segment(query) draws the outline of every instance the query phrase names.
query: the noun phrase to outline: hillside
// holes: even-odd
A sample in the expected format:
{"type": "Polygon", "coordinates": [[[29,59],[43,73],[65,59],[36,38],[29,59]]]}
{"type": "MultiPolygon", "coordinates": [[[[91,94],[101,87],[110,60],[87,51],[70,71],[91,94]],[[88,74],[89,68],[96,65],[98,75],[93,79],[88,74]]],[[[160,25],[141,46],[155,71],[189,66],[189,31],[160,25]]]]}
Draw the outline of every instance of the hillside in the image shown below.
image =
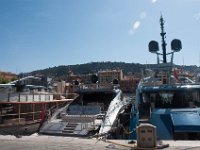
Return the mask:
{"type": "MultiPolygon", "coordinates": [[[[67,75],[69,71],[71,71],[75,74],[77,75],[80,74],[91,74],[96,73],[101,70],[109,70],[118,69],[122,69],[125,75],[130,73],[134,74],[141,73],[141,69],[142,70],[146,68],[150,68],[154,66],[155,65],[149,64],[145,64],[134,63],[116,62],[92,62],[90,63],[82,64],[63,66],[65,65],[49,68],[41,70],[37,70],[29,73],[33,75],[40,74],[45,76],[61,78],[67,75]]],[[[199,69],[200,71],[199,67],[195,66],[184,66],[184,70],[194,72],[200,72],[199,69]]],[[[183,67],[181,66],[177,66],[178,68],[183,67]]]]}
{"type": "Polygon", "coordinates": [[[141,69],[145,67],[145,65],[132,63],[116,62],[92,62],[90,63],[82,64],[63,66],[64,65],[60,66],[54,67],[41,70],[37,70],[30,73],[30,74],[34,75],[36,74],[40,74],[49,76],[60,77],[67,75],[67,74],[70,70],[75,74],[83,74],[96,73],[101,70],[109,70],[118,69],[122,69],[125,74],[129,73],[129,72],[133,73],[137,73],[141,72],[141,69]]]}

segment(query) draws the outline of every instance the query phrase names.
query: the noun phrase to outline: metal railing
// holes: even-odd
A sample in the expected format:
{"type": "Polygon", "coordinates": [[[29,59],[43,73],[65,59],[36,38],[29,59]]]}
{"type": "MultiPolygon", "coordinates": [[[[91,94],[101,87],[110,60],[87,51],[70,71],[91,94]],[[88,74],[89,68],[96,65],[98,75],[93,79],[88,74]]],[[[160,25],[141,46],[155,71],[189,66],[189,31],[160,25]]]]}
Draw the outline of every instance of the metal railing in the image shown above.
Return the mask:
{"type": "Polygon", "coordinates": [[[63,100],[72,99],[72,100],[76,98],[78,95],[74,93],[63,93],[65,94],[59,93],[0,93],[0,103],[3,102],[13,102],[11,103],[16,102],[48,102],[56,100],[63,100]]]}

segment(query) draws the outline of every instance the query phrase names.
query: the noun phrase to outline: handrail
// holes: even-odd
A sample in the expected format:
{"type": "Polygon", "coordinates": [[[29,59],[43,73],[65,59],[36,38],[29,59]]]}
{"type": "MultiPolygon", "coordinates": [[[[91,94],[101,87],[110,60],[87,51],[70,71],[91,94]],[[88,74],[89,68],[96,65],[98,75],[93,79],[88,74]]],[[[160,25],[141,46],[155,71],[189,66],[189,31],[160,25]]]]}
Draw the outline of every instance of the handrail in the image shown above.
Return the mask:
{"type": "MultiPolygon", "coordinates": [[[[32,112],[20,113],[21,116],[22,115],[35,114],[43,112],[41,111],[34,111],[36,112],[32,112]]],[[[15,116],[19,115],[18,113],[13,113],[15,114],[0,114],[0,118],[2,116],[15,116]]]]}
{"type": "Polygon", "coordinates": [[[53,101],[62,100],[75,99],[78,95],[75,93],[0,93],[0,103],[7,102],[17,102],[15,103],[20,102],[49,102],[53,101]]]}

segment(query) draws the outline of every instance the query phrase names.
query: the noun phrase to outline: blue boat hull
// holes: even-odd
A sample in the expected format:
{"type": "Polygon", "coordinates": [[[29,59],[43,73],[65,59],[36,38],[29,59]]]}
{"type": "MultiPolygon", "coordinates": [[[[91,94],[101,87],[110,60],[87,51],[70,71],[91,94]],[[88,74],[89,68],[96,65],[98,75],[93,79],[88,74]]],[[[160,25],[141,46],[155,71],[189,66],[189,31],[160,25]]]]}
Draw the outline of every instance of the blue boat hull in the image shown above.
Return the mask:
{"type": "Polygon", "coordinates": [[[197,138],[200,133],[200,110],[199,108],[193,109],[178,109],[156,109],[152,112],[150,120],[150,123],[156,126],[157,128],[157,135],[159,139],[169,140],[174,139],[176,140],[177,138],[180,139],[180,138],[184,140],[184,139],[197,138]],[[196,133],[196,137],[195,135],[196,133]]]}

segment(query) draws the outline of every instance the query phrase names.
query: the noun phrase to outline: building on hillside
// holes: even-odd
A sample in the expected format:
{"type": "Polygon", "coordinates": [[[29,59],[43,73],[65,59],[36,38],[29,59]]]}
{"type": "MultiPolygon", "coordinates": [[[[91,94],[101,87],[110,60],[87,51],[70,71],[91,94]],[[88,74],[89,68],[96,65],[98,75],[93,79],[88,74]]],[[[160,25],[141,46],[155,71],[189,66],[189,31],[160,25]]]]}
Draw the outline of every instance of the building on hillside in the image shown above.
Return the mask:
{"type": "Polygon", "coordinates": [[[114,79],[118,79],[116,80],[121,81],[123,78],[123,73],[121,69],[119,70],[112,70],[98,71],[98,74],[99,84],[108,84],[112,83],[114,79]]]}
{"type": "MultiPolygon", "coordinates": [[[[138,75],[128,75],[124,76],[122,70],[105,70],[103,71],[98,71],[97,75],[98,77],[98,84],[101,85],[108,85],[112,83],[114,79],[117,79],[119,82],[120,88],[121,88],[123,92],[130,93],[135,93],[135,91],[140,79],[140,76],[138,75]]],[[[82,85],[91,84],[92,82],[92,76],[93,74],[76,75],[72,74],[68,74],[66,81],[66,82],[72,84],[70,85],[75,85],[75,81],[78,81],[79,86],[81,83],[82,85]]],[[[68,89],[67,91],[69,91],[68,89]]]]}
{"type": "Polygon", "coordinates": [[[66,91],[66,82],[64,81],[59,81],[61,82],[56,82],[55,86],[54,84],[55,88],[55,91],[58,93],[65,93],[66,91]]]}
{"type": "Polygon", "coordinates": [[[121,90],[125,93],[133,93],[135,94],[137,86],[140,80],[140,78],[137,78],[139,77],[132,75],[128,75],[130,76],[124,76],[124,78],[119,82],[121,90]]]}
{"type": "Polygon", "coordinates": [[[4,78],[5,80],[12,81],[13,79],[17,79],[17,75],[13,73],[8,72],[4,72],[0,71],[0,76],[4,78]]]}
{"type": "Polygon", "coordinates": [[[78,81],[80,83],[87,84],[91,84],[91,78],[92,74],[88,74],[78,75],[71,74],[73,75],[68,75],[66,79],[66,82],[71,83],[75,82],[73,81],[78,81]]]}

